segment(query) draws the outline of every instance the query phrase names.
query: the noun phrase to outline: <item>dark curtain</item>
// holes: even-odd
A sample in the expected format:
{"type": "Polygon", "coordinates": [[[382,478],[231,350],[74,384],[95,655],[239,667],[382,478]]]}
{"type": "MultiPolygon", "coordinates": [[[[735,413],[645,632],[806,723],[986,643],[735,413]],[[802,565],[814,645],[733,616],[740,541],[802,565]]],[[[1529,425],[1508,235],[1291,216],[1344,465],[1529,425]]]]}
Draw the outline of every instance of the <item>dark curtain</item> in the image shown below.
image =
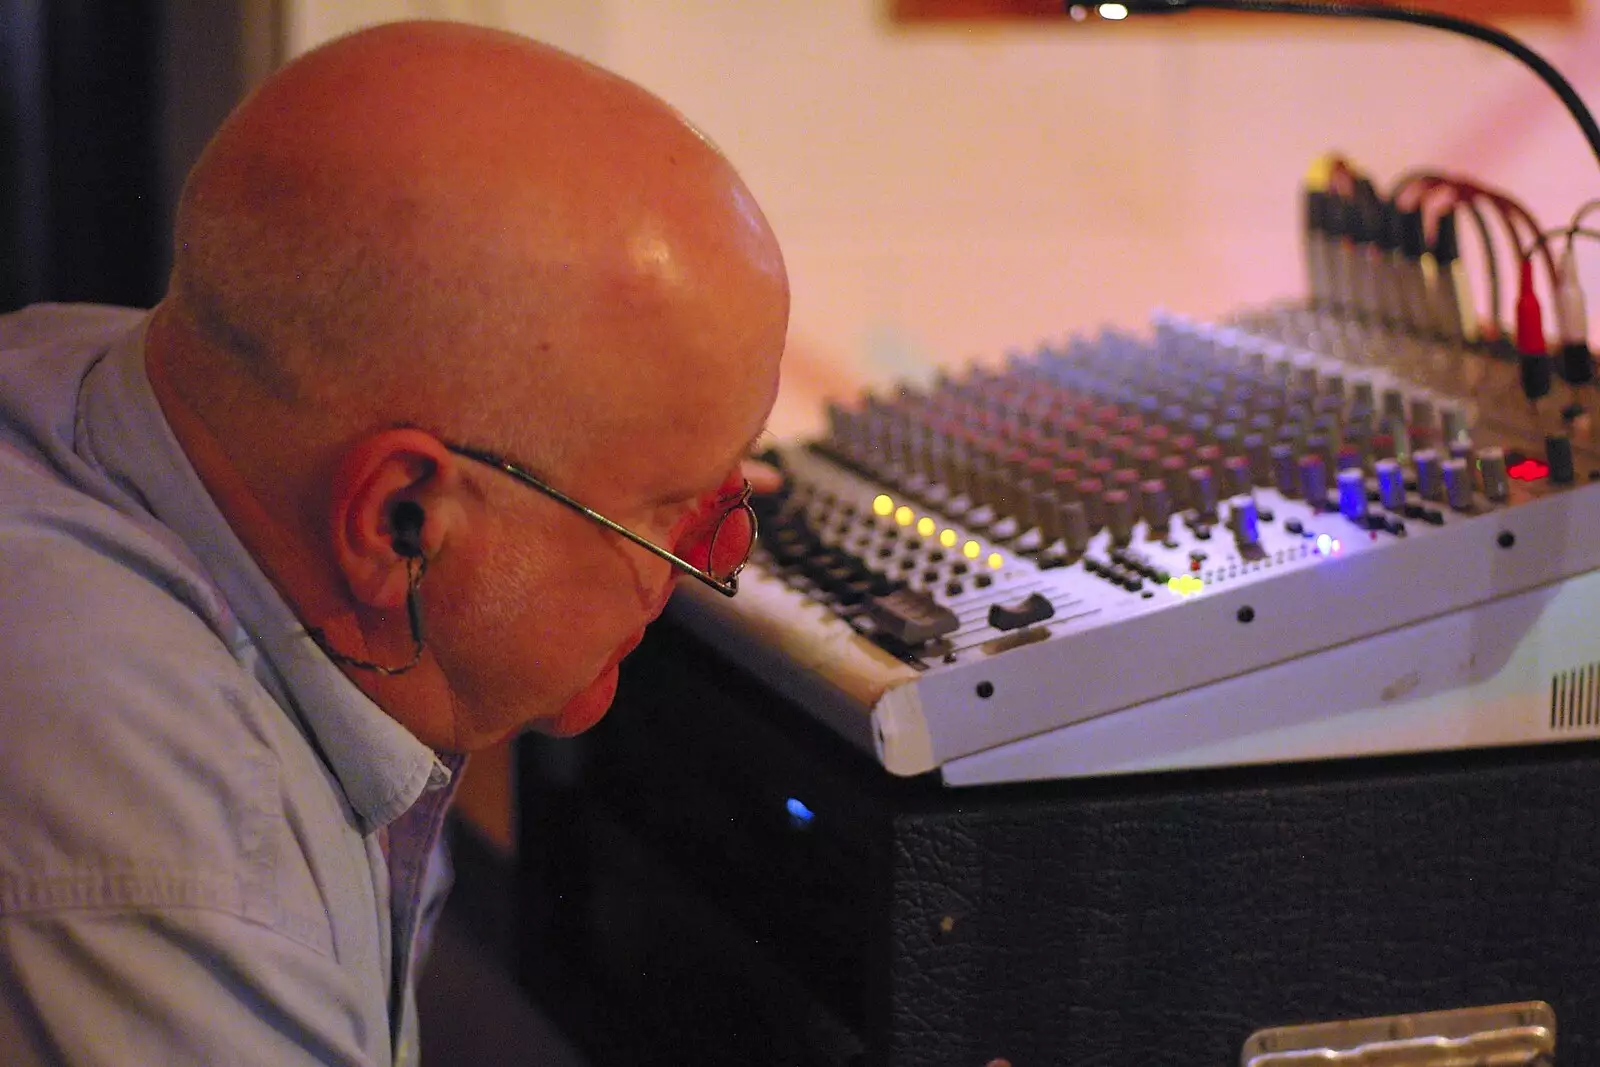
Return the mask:
{"type": "Polygon", "coordinates": [[[160,177],[159,10],[157,0],[0,0],[0,247],[0,309],[40,300],[85,301],[150,306],[161,292],[164,257],[160,177]]]}

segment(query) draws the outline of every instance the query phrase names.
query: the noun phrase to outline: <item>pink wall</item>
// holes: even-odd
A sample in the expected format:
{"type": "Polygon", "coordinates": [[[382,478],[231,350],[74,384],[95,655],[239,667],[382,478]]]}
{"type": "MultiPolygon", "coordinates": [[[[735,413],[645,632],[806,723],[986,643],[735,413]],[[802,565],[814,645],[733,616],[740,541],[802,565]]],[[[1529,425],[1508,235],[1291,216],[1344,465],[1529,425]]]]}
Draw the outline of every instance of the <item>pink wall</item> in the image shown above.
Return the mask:
{"type": "MultiPolygon", "coordinates": [[[[467,0],[301,1],[291,19],[296,50],[365,22],[423,14],[485,21],[537,35],[639,80],[688,113],[742,168],[784,242],[795,290],[790,359],[774,429],[785,435],[814,433],[823,397],[1106,324],[1138,326],[1154,306],[1207,316],[1301,291],[1297,185],[1315,156],[1337,147],[1384,180],[1416,166],[1446,167],[1512,191],[1552,227],[1600,188],[1600,171],[1553,95],[1514,62],[1481,45],[1415,29],[1265,18],[1199,28],[1170,17],[1085,32],[1067,25],[902,29],[887,24],[885,0],[467,0]]],[[[1571,77],[1586,97],[1600,99],[1600,17],[1576,27],[1512,27],[1571,77]]],[[[1600,280],[1600,258],[1585,273],[1600,280]]]]}

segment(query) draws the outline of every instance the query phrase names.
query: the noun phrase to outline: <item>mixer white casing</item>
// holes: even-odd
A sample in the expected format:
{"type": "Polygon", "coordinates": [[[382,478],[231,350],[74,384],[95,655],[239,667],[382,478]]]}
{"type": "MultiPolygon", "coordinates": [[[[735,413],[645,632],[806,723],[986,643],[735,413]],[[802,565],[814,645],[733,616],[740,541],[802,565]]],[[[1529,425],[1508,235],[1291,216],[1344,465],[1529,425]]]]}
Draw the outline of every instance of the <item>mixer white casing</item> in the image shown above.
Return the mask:
{"type": "MultiPolygon", "coordinates": [[[[1575,480],[1561,487],[1542,479],[1512,482],[1510,497],[1495,505],[1478,493],[1466,508],[1429,507],[1430,519],[1376,528],[1258,483],[1248,495],[1264,517],[1246,552],[1227,530],[1227,501],[1205,541],[1179,521],[1158,541],[1140,521],[1126,546],[1158,577],[1135,592],[1090,573],[1082,560],[1105,560],[1113,548],[1108,528],[1094,533],[1081,559],[1049,569],[926,506],[912,510],[980,547],[974,564],[988,587],[965,580],[952,596],[948,569],[925,586],[960,622],[921,656],[876,641],[861,611],[847,618],[812,583],[760,555],[745,572],[736,600],[688,588],[673,601],[673,614],[900,776],[937,771],[950,786],[1560,741],[1600,736],[1600,493],[1583,420],[1529,410],[1504,367],[1485,357],[1349,329],[1316,337],[1317,316],[1280,310],[1221,327],[1157,318],[1157,338],[1202,338],[1220,356],[1287,373],[1362,381],[1459,411],[1475,442],[1538,456],[1544,433],[1563,433],[1575,453],[1575,480]],[[1050,602],[1050,617],[1000,630],[990,624],[993,605],[1017,605],[1034,593],[1050,602]]],[[[804,498],[850,504],[865,517],[879,496],[906,499],[894,489],[810,446],[780,449],[788,477],[804,498]]],[[[899,523],[873,515],[838,536],[871,553],[899,523]]]]}

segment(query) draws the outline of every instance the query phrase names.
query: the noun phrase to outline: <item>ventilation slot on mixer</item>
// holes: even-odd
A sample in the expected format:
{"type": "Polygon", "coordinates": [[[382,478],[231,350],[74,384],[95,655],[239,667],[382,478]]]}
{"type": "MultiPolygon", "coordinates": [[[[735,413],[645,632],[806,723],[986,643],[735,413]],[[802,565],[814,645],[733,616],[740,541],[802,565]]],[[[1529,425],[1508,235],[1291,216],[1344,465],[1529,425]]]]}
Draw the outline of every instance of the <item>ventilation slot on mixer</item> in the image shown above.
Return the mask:
{"type": "Polygon", "coordinates": [[[1595,663],[1555,675],[1552,679],[1550,719],[1550,727],[1554,730],[1563,730],[1600,725],[1600,663],[1595,663]]]}

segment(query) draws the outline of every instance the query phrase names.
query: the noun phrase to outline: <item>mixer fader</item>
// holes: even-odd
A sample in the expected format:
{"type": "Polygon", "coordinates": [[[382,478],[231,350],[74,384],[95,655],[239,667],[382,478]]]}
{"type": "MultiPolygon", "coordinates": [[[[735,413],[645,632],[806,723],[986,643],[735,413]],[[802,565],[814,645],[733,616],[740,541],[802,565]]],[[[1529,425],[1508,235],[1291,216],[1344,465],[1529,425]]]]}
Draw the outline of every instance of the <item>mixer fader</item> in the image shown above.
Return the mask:
{"type": "Polygon", "coordinates": [[[1536,410],[1517,391],[1517,369],[1484,350],[1415,339],[1311,311],[1280,307],[1214,326],[1163,315],[1146,335],[1109,333],[1047,346],[933,384],[832,409],[828,439],[777,451],[787,486],[759,503],[763,542],[735,601],[691,595],[674,608],[900,774],[939,770],[950,784],[1552,740],[1600,734],[1600,636],[1585,618],[1599,591],[1600,464],[1580,401],[1536,410]]]}

